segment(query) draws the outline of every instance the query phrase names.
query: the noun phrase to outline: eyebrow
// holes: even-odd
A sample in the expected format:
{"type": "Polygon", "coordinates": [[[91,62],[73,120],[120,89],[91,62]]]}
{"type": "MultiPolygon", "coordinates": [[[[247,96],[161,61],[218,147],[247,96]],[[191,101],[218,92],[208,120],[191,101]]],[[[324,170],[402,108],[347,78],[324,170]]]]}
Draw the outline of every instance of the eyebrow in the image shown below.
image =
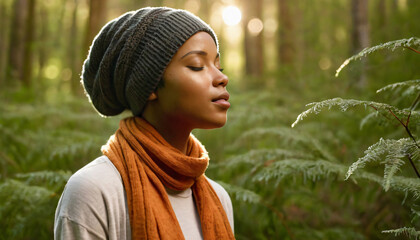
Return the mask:
{"type": "MultiPolygon", "coordinates": [[[[199,50],[195,50],[197,51],[191,51],[182,56],[180,59],[182,59],[189,55],[196,54],[204,56],[207,56],[208,55],[207,52],[199,50]]],[[[217,53],[216,58],[216,60],[219,56],[219,53],[217,53]]]]}

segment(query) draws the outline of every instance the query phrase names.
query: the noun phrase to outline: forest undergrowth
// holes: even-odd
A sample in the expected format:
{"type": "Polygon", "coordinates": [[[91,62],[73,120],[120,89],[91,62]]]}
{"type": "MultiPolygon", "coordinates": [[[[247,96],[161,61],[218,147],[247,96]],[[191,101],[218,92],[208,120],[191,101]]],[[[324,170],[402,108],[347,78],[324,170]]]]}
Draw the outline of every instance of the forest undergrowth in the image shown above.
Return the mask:
{"type": "MultiPolygon", "coordinates": [[[[416,139],[419,135],[419,119],[418,106],[411,107],[419,90],[419,80],[391,85],[383,88],[373,102],[366,102],[374,94],[362,92],[357,99],[332,98],[337,91],[333,86],[325,86],[324,90],[316,92],[311,89],[296,89],[292,81],[282,80],[277,88],[252,90],[230,87],[232,108],[230,108],[227,125],[221,129],[193,131],[210,153],[211,160],[207,175],[221,183],[232,196],[235,216],[235,234],[237,239],[401,239],[418,239],[420,208],[418,201],[420,194],[420,181],[408,162],[400,162],[410,153],[414,164],[420,167],[419,152],[397,118],[408,124],[407,116],[411,116],[409,130],[416,139]],[[306,102],[322,98],[319,96],[331,96],[330,100],[321,101],[312,105],[314,113],[322,106],[332,110],[307,118],[295,128],[290,127],[306,102]],[[385,150],[372,159],[364,158],[364,151],[376,151],[377,147],[385,150]],[[385,103],[401,111],[394,111],[396,118],[385,107],[383,112],[377,110],[385,103]],[[333,111],[335,105],[339,107],[345,104],[353,107],[342,109],[348,111],[333,111]],[[385,158],[395,150],[406,150],[393,158],[385,158]],[[391,165],[386,160],[395,161],[391,165]],[[395,237],[394,233],[402,234],[395,237]]],[[[0,219],[1,239],[52,239],[54,211],[67,179],[78,169],[100,155],[100,148],[117,128],[120,117],[114,118],[101,118],[92,108],[85,97],[74,97],[58,94],[45,100],[35,95],[30,101],[22,98],[28,93],[2,90],[0,102],[0,219]]],[[[316,79],[318,83],[327,82],[331,80],[316,79]]],[[[333,83],[340,87],[343,83],[333,83]]]]}

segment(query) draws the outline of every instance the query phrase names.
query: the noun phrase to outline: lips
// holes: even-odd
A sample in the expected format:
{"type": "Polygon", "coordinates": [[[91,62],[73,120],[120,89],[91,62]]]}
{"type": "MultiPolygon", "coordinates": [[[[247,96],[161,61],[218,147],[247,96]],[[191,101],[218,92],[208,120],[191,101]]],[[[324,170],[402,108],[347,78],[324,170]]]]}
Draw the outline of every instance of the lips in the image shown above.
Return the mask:
{"type": "Polygon", "coordinates": [[[230,103],[228,102],[229,98],[230,97],[228,92],[225,92],[221,94],[217,97],[212,100],[212,102],[217,104],[219,106],[223,108],[228,109],[230,107],[230,103]]]}

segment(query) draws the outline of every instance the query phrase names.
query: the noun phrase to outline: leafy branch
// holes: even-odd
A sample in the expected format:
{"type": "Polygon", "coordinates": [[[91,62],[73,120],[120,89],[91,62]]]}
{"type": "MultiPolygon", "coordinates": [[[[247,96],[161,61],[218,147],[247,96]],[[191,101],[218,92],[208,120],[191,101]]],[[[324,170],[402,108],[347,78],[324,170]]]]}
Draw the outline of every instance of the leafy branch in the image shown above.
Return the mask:
{"type": "Polygon", "coordinates": [[[393,51],[397,48],[405,48],[420,54],[419,50],[417,50],[412,47],[419,46],[420,46],[420,38],[414,37],[412,37],[408,39],[403,39],[387,42],[376,46],[363,49],[361,52],[345,60],[341,66],[337,69],[335,76],[338,77],[343,68],[347,66],[350,62],[357,60],[379,50],[388,49],[392,50],[393,51]]]}

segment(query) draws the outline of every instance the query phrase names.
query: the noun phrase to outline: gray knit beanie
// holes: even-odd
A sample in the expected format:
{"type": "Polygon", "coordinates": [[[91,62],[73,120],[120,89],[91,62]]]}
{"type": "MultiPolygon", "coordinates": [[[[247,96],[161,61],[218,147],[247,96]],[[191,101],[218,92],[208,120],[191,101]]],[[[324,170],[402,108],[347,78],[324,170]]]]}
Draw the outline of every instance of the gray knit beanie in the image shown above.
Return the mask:
{"type": "Polygon", "coordinates": [[[106,24],[95,38],[90,49],[89,54],[84,63],[82,74],[82,81],[85,91],[95,108],[102,116],[116,116],[128,108],[135,116],[141,115],[146,104],[148,98],[156,89],[165,69],[177,51],[183,44],[187,40],[197,32],[204,31],[210,34],[218,47],[217,37],[211,28],[204,22],[196,16],[184,10],[178,10],[165,7],[149,7],[126,13],[106,24]]]}

